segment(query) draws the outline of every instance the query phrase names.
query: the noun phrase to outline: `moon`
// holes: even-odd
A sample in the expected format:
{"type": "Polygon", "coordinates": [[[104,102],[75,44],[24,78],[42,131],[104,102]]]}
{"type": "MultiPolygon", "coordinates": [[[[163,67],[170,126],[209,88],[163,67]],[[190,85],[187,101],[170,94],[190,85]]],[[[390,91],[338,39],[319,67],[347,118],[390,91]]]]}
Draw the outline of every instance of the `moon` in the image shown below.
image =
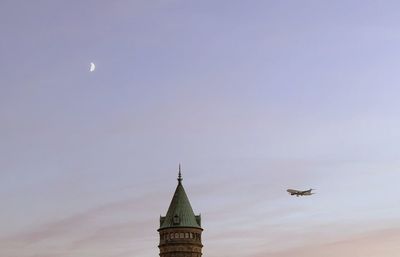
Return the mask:
{"type": "Polygon", "coordinates": [[[90,67],[89,71],[92,72],[94,71],[96,67],[94,63],[92,62],[90,63],[90,67]]]}

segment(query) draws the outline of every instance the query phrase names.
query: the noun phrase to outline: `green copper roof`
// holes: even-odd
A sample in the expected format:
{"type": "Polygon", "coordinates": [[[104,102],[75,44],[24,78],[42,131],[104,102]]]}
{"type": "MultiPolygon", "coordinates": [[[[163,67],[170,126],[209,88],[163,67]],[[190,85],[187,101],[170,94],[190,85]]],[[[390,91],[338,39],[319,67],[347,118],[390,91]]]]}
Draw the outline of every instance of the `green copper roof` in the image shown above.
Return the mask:
{"type": "Polygon", "coordinates": [[[160,229],[166,228],[177,227],[190,227],[201,228],[201,219],[200,215],[195,215],[192,208],[188,198],[183,187],[181,174],[179,169],[178,184],[166,215],[165,217],[160,216],[160,229]]]}

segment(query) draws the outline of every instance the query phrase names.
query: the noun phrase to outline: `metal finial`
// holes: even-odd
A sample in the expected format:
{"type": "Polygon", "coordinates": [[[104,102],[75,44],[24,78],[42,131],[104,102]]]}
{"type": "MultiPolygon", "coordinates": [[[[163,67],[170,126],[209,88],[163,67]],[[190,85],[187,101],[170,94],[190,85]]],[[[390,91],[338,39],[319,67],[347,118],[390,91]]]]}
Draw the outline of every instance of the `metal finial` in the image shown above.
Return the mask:
{"type": "Polygon", "coordinates": [[[179,170],[178,177],[178,181],[180,184],[183,179],[181,173],[181,164],[179,164],[179,170]]]}

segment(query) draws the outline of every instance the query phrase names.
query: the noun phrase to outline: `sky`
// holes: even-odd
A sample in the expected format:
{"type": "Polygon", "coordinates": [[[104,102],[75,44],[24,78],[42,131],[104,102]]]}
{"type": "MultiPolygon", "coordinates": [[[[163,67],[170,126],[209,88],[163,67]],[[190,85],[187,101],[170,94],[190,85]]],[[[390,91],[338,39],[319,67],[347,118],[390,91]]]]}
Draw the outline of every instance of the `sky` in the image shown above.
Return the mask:
{"type": "Polygon", "coordinates": [[[392,257],[400,254],[400,149],[400,75],[400,3],[396,1],[326,1],[150,0],[80,1],[42,0],[34,1],[0,0],[0,227],[0,257],[157,257],[159,216],[166,213],[177,183],[178,163],[182,164],[183,184],[196,214],[202,214],[204,256],[235,257],[358,257],[392,257]],[[309,197],[293,197],[287,194],[286,188],[304,189],[315,188],[317,193],[309,197]],[[90,62],[96,63],[96,71],[89,72],[90,62]]]}

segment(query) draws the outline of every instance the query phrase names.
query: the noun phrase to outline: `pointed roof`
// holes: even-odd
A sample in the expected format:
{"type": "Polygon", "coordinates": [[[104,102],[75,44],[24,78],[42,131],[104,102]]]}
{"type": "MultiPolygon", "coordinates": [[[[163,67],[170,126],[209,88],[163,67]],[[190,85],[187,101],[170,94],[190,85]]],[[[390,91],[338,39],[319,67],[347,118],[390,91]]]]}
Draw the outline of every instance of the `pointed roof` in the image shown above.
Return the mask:
{"type": "Polygon", "coordinates": [[[167,213],[165,217],[160,216],[160,229],[166,228],[177,227],[190,227],[201,228],[201,219],[200,215],[195,215],[192,208],[183,186],[182,183],[182,178],[181,174],[180,165],[179,166],[178,184],[169,207],[167,213]]]}

